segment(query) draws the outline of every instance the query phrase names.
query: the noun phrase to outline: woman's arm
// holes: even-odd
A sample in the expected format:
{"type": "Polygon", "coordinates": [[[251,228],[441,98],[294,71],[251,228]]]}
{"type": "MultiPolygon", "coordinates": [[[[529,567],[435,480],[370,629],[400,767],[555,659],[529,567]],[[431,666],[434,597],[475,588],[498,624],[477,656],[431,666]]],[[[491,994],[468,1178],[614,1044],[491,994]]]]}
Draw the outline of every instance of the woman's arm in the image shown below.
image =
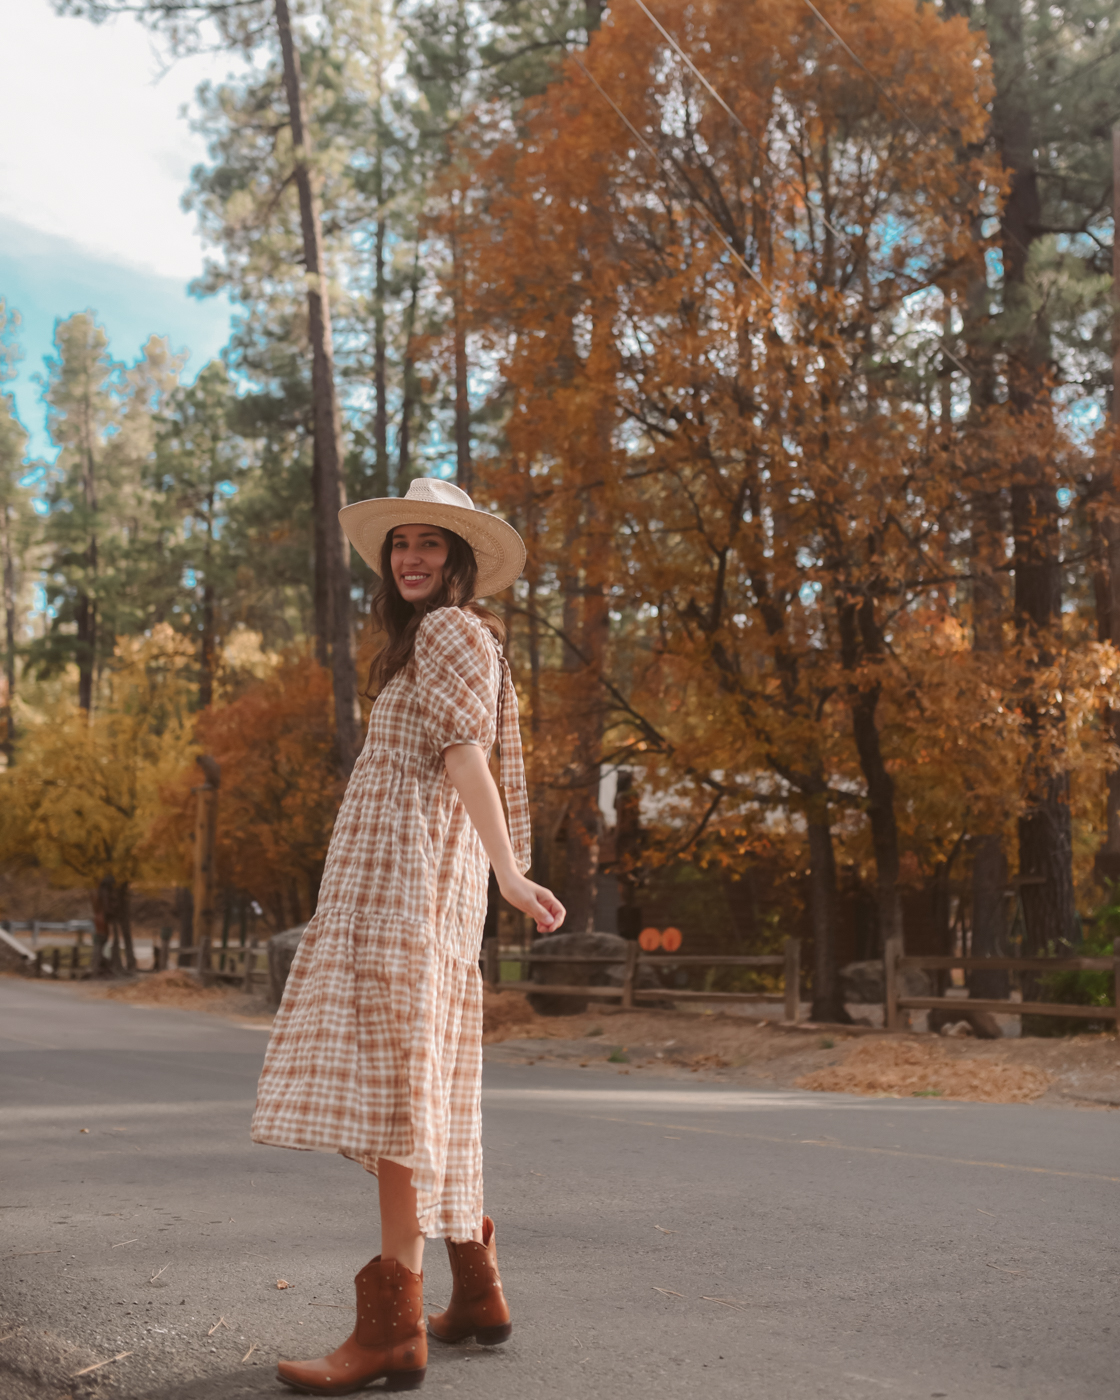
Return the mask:
{"type": "Polygon", "coordinates": [[[461,797],[493,868],[502,896],[511,904],[535,920],[538,932],[547,933],[555,931],[563,922],[566,911],[558,899],[548,890],[530,881],[517,869],[499,793],[481,748],[473,744],[457,744],[444,749],[443,758],[448,774],[461,797]]]}

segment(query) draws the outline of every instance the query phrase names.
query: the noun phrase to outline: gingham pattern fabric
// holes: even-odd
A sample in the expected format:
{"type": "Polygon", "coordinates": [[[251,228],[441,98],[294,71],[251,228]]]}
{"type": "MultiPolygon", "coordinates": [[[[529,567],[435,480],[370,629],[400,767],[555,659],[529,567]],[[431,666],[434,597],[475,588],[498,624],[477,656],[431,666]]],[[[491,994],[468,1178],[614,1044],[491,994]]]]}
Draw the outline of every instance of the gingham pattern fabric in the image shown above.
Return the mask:
{"type": "Polygon", "coordinates": [[[375,1172],[379,1157],[410,1161],[423,1233],[467,1240],[482,1224],[481,1085],[482,987],[478,963],[486,905],[488,860],[441,758],[449,745],[471,742],[488,753],[497,737],[502,743],[501,766],[515,854],[523,871],[529,863],[529,823],[514,690],[497,642],[476,617],[455,607],[429,613],[418,630],[412,660],[377,697],[362,753],[354,768],[335,824],[316,911],[299,944],[268,1045],[251,1131],[256,1142],[300,1149],[337,1151],[375,1172]]]}

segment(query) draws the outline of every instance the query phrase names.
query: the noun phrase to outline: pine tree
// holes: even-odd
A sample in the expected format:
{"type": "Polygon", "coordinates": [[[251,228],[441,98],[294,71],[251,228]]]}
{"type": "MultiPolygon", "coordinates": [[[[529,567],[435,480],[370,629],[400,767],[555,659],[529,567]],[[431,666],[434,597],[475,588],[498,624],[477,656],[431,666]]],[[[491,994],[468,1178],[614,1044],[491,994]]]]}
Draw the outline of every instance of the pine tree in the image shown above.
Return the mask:
{"type": "MultiPolygon", "coordinates": [[[[18,639],[26,610],[22,595],[30,570],[34,521],[29,488],[22,483],[31,465],[26,458],[28,435],[16,415],[14,396],[0,390],[0,585],[2,589],[4,618],[4,695],[0,713],[0,749],[9,765],[14,761],[17,732],[15,713],[17,686],[18,639]]],[[[11,311],[0,297],[0,387],[14,375],[20,349],[15,339],[20,322],[18,313],[11,311]]]]}
{"type": "Polygon", "coordinates": [[[249,472],[245,442],[234,433],[231,423],[236,397],[227,369],[216,360],[203,369],[193,385],[179,390],[161,420],[152,467],[151,486],[162,504],[156,548],[169,594],[161,609],[168,621],[191,637],[197,647],[198,703],[203,709],[212,703],[222,639],[228,634],[236,606],[234,596],[240,557],[229,548],[229,506],[249,472]]]}

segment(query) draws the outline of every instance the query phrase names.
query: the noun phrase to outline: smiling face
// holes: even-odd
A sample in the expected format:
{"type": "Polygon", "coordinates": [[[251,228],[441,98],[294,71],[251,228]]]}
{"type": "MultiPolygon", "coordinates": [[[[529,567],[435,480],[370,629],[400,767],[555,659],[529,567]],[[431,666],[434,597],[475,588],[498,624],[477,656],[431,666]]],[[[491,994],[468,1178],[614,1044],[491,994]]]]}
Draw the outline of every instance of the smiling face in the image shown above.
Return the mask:
{"type": "Polygon", "coordinates": [[[403,525],[395,528],[392,533],[391,566],[395,583],[402,598],[417,607],[426,603],[441,587],[448,554],[448,542],[443,530],[427,525],[403,525]]]}

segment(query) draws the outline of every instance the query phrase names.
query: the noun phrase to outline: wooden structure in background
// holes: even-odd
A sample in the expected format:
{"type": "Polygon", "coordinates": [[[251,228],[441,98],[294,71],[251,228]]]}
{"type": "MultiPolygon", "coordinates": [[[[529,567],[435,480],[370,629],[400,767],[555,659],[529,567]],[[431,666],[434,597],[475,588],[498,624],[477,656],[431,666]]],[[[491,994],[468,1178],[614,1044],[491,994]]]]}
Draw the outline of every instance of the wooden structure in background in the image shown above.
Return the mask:
{"type": "Polygon", "coordinates": [[[619,1000],[622,1007],[628,1009],[652,1002],[751,1003],[784,1003],[786,1021],[797,1022],[799,1014],[800,986],[800,939],[786,938],[783,954],[751,956],[643,955],[636,941],[629,941],[623,956],[515,953],[501,954],[494,939],[485,940],[481,962],[485,982],[495,989],[529,992],[550,996],[569,996],[595,1000],[619,1000]],[[730,992],[682,990],[667,987],[641,988],[637,985],[640,967],[762,968],[783,970],[783,993],[730,992]],[[623,967],[623,980],[620,986],[583,986],[519,980],[500,981],[500,968],[502,963],[526,966],[549,964],[575,966],[599,965],[623,967]]]}
{"type": "Polygon", "coordinates": [[[1019,1016],[1030,1015],[1065,1017],[1087,1020],[1112,1020],[1120,1026],[1120,941],[1119,937],[1113,944],[1114,957],[997,958],[975,958],[963,956],[904,956],[901,939],[889,939],[885,955],[885,1023],[888,1030],[902,1029],[902,1013],[911,1010],[949,1010],[961,1016],[970,1011],[1019,1016]],[[908,970],[942,971],[954,968],[970,971],[1014,971],[1038,974],[1071,971],[1112,972],[1114,980],[1113,1006],[1016,1001],[965,997],[909,997],[901,994],[901,973],[908,970]]]}

